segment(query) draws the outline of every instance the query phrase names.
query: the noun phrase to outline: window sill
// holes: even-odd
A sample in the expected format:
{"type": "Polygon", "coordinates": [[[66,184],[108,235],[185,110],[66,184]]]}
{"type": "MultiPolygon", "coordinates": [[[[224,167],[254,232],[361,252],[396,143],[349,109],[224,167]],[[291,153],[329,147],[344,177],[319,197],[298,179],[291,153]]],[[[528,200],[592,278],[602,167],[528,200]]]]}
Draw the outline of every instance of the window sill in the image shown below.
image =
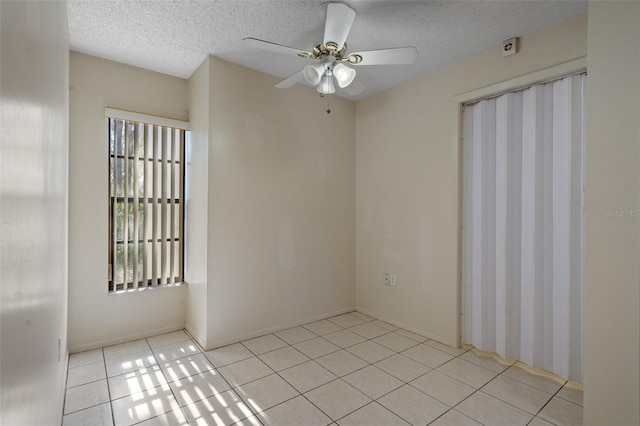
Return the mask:
{"type": "Polygon", "coordinates": [[[186,287],[188,284],[185,282],[179,282],[181,283],[170,284],[159,286],[143,287],[135,289],[131,289],[112,291],[108,292],[109,295],[120,295],[127,294],[144,292],[149,291],[162,290],[166,289],[175,288],[186,287]]]}

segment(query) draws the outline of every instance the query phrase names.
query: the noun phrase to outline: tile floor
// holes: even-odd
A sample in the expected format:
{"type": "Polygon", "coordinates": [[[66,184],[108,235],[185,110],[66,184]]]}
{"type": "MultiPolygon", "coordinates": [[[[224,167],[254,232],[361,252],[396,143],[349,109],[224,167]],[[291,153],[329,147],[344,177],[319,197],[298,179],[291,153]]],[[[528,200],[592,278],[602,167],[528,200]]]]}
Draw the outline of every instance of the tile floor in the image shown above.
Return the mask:
{"type": "Polygon", "coordinates": [[[303,426],[326,425],[527,425],[578,425],[582,423],[582,390],[579,386],[527,366],[468,349],[455,349],[357,312],[353,312],[204,352],[183,330],[70,356],[64,412],[63,425],[254,425],[303,426]]]}

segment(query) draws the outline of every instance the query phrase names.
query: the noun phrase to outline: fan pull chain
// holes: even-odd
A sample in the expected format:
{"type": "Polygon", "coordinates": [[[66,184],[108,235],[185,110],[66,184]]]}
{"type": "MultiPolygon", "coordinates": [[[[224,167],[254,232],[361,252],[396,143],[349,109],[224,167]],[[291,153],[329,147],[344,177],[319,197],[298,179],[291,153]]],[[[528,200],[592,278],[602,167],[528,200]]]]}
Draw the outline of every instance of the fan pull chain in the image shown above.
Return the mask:
{"type": "Polygon", "coordinates": [[[326,113],[329,114],[331,113],[330,106],[330,97],[327,96],[327,108],[326,113]]]}

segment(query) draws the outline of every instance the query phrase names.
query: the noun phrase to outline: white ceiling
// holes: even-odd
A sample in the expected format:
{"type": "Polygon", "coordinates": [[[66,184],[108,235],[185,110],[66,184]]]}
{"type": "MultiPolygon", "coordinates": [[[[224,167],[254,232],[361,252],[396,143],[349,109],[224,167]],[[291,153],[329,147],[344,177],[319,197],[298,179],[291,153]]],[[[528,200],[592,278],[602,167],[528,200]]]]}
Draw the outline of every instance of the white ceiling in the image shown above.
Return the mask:
{"type": "MultiPolygon", "coordinates": [[[[322,41],[326,9],[324,1],[256,0],[190,1],[90,0],[68,0],[70,46],[72,50],[188,79],[209,54],[240,65],[283,78],[300,70],[309,60],[264,52],[243,45],[242,38],[253,37],[309,51],[322,41]]],[[[587,0],[461,1],[345,0],[358,14],[347,40],[348,52],[416,45],[419,55],[417,62],[411,65],[357,67],[358,77],[367,89],[357,96],[350,96],[343,92],[338,94],[348,99],[359,100],[487,50],[501,46],[502,41],[513,36],[524,36],[587,11],[587,0]]]]}

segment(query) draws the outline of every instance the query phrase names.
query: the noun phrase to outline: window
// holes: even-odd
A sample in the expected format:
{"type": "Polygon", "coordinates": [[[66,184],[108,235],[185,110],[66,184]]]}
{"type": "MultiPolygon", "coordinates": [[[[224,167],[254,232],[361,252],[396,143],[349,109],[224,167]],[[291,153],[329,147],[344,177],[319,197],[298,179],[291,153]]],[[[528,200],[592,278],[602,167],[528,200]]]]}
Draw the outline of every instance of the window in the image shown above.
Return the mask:
{"type": "Polygon", "coordinates": [[[117,118],[109,118],[109,189],[110,199],[109,208],[110,228],[109,261],[109,292],[181,284],[183,275],[183,234],[184,152],[185,130],[180,128],[146,123],[117,118]]]}

